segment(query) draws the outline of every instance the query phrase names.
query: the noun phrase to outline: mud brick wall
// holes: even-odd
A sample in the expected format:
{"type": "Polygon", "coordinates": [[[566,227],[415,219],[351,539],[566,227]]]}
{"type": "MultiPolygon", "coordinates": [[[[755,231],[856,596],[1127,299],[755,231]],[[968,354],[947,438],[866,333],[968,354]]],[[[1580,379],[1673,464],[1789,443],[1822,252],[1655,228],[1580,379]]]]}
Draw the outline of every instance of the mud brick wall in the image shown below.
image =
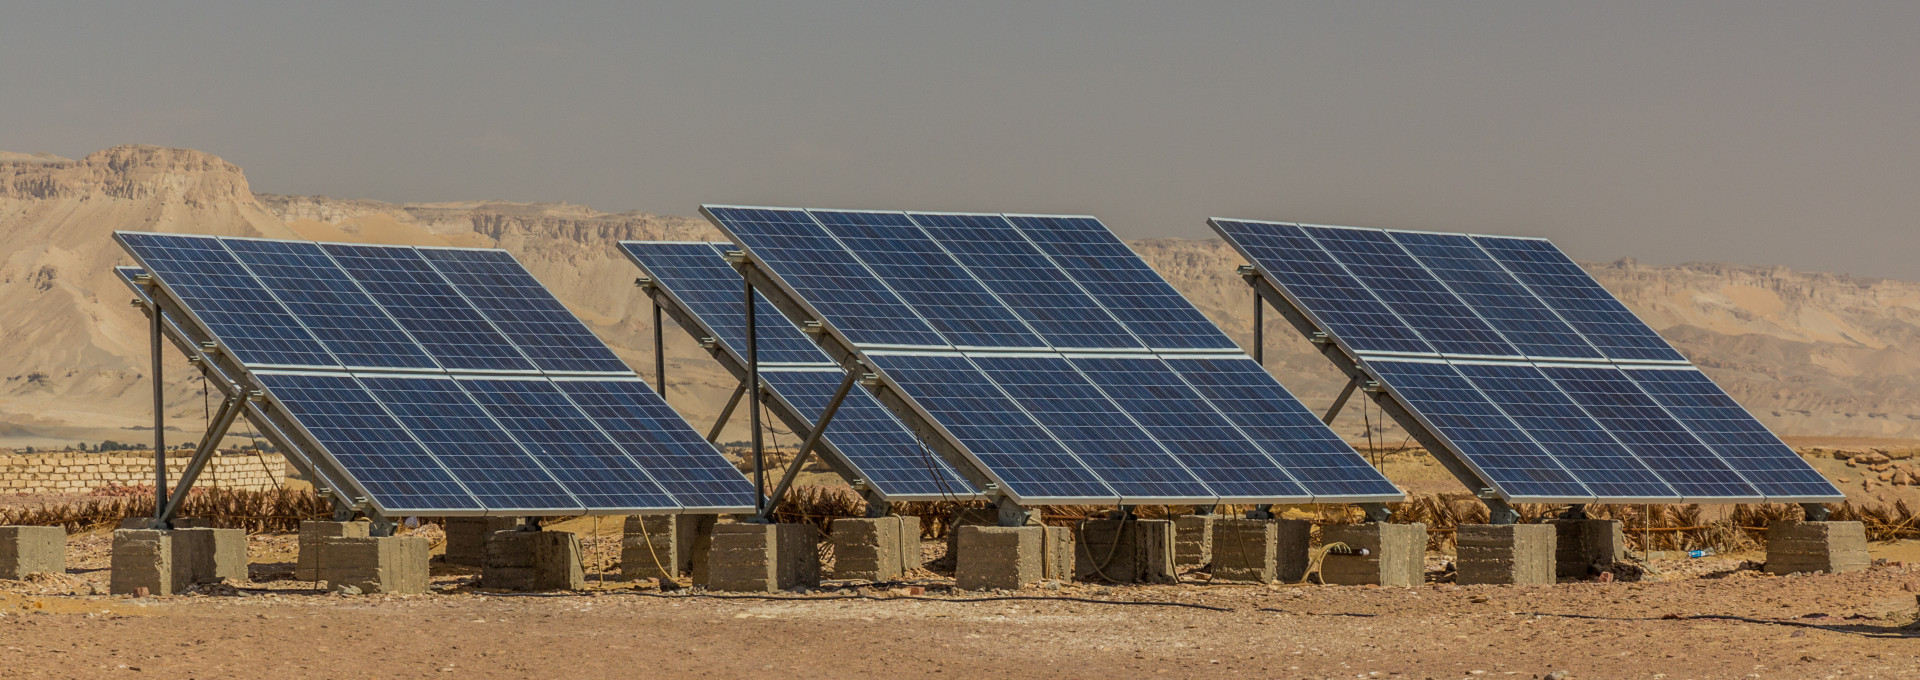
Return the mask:
{"type": "MultiPolygon", "coordinates": [[[[153,486],[153,463],[151,457],[132,452],[93,453],[75,452],[48,452],[28,454],[0,454],[0,494],[85,493],[116,486],[153,486]]],[[[287,472],[285,459],[277,454],[255,455],[216,455],[201,473],[195,488],[222,488],[270,491],[287,472]]],[[[167,460],[169,484],[177,483],[191,457],[191,451],[170,453],[167,460]]]]}

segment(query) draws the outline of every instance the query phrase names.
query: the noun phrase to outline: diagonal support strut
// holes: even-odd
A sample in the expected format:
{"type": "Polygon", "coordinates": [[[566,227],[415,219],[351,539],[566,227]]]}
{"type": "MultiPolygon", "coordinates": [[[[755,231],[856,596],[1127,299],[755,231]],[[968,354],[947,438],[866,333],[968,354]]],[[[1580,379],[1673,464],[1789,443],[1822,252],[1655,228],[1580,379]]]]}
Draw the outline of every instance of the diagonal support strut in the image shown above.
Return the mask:
{"type": "Polygon", "coordinates": [[[1351,397],[1362,382],[1358,376],[1349,380],[1328,411],[1321,419],[1323,424],[1331,425],[1351,397]]]}
{"type": "Polygon", "coordinates": [[[738,405],[745,394],[748,385],[743,380],[735,390],[707,435],[706,439],[711,443],[716,441],[729,421],[738,405]]]}
{"type": "Polygon", "coordinates": [[[789,488],[807,461],[810,454],[821,438],[840,406],[855,384],[864,373],[857,364],[852,370],[848,370],[847,375],[828,404],[824,408],[819,421],[809,431],[796,456],[769,497],[760,516],[761,521],[769,521],[783,495],[789,488]]]}
{"type": "Polygon", "coordinates": [[[170,528],[172,521],[187,497],[188,492],[212,457],[218,451],[218,444],[242,412],[245,400],[251,397],[247,392],[236,390],[237,394],[224,400],[200,441],[193,456],[189,461],[167,503],[157,508],[154,524],[155,528],[170,528]]]}

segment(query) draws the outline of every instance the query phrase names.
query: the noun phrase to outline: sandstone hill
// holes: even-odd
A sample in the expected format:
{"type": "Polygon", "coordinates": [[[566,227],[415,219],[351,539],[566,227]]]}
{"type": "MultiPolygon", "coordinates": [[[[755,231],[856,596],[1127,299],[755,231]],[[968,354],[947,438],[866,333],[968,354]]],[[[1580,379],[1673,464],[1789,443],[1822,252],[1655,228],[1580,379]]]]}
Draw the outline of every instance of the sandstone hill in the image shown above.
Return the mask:
{"type": "MultiPolygon", "coordinates": [[[[719,235],[700,218],[600,212],[576,205],[493,201],[424,204],[253,194],[240,168],[201,151],[125,145],[73,160],[42,154],[0,154],[0,296],[0,447],[146,439],[141,430],[150,421],[145,322],[108,268],[128,261],[107,234],[120,229],[394,243],[502,247],[514,253],[635,367],[650,371],[652,351],[645,298],[630,284],[636,272],[610,245],[619,239],[711,239],[719,235]]],[[[1920,438],[1920,284],[1725,264],[1645,265],[1624,261],[1588,268],[1773,427],[1786,435],[1920,438]]],[[[1212,240],[1149,239],[1134,244],[1148,260],[1242,342],[1250,340],[1251,294],[1233,272],[1240,261],[1224,243],[1212,240]]],[[[693,420],[710,420],[731,388],[722,372],[678,329],[668,329],[670,400],[693,420]]],[[[1338,377],[1298,336],[1275,321],[1267,330],[1269,366],[1312,407],[1325,405],[1338,387],[1338,377]]],[[[204,412],[199,383],[170,353],[169,416],[189,437],[200,428],[204,412]]],[[[1347,435],[1360,436],[1361,413],[1352,410],[1338,424],[1347,435]]]]}

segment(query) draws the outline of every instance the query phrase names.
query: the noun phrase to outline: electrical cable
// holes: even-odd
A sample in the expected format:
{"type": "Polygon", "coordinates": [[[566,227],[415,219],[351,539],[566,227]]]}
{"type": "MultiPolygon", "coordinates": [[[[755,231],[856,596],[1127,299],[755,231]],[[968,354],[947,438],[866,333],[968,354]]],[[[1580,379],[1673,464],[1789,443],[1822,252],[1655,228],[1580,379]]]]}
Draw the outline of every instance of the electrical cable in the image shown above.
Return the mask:
{"type": "MultiPolygon", "coordinates": [[[[1127,600],[1107,600],[1070,596],[995,596],[960,598],[902,595],[885,597],[860,594],[819,597],[742,594],[689,593],[673,594],[633,591],[607,591],[606,594],[669,599],[703,598],[707,599],[824,602],[855,600],[888,601],[902,600],[936,602],[963,602],[968,603],[1006,601],[1056,601],[1106,605],[1176,607],[1227,613],[1238,611],[1232,608],[1191,603],[1127,600]]],[[[579,597],[574,593],[506,593],[475,591],[474,594],[492,597],[579,597]]]]}

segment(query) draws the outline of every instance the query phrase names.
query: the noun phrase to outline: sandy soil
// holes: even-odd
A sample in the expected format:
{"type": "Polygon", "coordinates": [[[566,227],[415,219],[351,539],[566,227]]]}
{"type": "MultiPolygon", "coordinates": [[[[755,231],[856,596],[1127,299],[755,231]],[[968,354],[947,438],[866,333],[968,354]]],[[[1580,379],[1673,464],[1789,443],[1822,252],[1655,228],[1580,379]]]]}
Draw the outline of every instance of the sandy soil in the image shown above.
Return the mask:
{"type": "Polygon", "coordinates": [[[73,536],[69,574],[0,584],[0,678],[148,675],[167,677],[560,677],[739,677],[753,672],[864,677],[1280,677],[1534,678],[1562,669],[1575,678],[1733,678],[1920,677],[1920,629],[1901,628],[1915,619],[1920,572],[1920,542],[1874,545],[1880,566],[1854,574],[1772,577],[1738,567],[1753,555],[1655,562],[1659,581],[1531,587],[1428,585],[1419,588],[1210,586],[1192,582],[1176,586],[1116,587],[1064,583],[1013,593],[961,593],[931,572],[917,575],[927,599],[908,599],[906,585],[833,584],[808,594],[782,593],[767,599],[664,595],[647,583],[595,582],[587,593],[518,595],[474,590],[471,571],[435,564],[434,595],[346,597],[316,593],[290,577],[293,537],[265,534],[252,539],[253,582],[187,595],[139,599],[98,595],[106,586],[107,534],[73,536]],[[1064,599],[963,601],[1005,595],[1064,599]],[[1740,616],[1756,622],[1695,617],[1740,616]]]}

